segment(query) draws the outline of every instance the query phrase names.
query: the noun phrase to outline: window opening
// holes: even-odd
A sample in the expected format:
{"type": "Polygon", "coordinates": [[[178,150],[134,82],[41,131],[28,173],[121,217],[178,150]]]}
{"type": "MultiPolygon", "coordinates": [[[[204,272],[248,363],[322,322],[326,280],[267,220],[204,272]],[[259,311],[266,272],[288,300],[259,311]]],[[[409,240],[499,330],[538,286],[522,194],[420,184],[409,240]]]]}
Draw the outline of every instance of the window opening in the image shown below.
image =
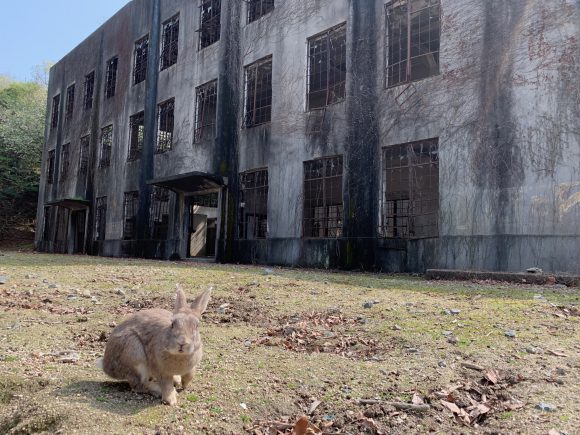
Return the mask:
{"type": "Polygon", "coordinates": [[[95,218],[95,240],[101,241],[105,240],[106,223],[107,211],[107,197],[96,197],[95,218]]]}
{"type": "Polygon", "coordinates": [[[386,238],[414,239],[438,236],[439,190],[439,176],[438,139],[431,139],[406,144],[390,146],[383,149],[383,162],[381,216],[379,235],[386,238]]]}
{"type": "Polygon", "coordinates": [[[105,98],[110,98],[115,95],[116,87],[117,70],[118,60],[116,56],[107,61],[106,66],[105,94],[105,98]]]}
{"type": "Polygon", "coordinates": [[[260,169],[240,174],[240,188],[241,198],[240,211],[241,215],[240,224],[240,239],[249,239],[266,238],[267,234],[267,213],[268,191],[268,169],[260,169]]]}
{"type": "Polygon", "coordinates": [[[319,109],[331,104],[341,101],[345,98],[346,90],[345,86],[346,82],[346,24],[342,24],[319,35],[313,37],[308,40],[308,85],[307,104],[308,110],[319,109]]]}
{"type": "Polygon", "coordinates": [[[138,210],[139,195],[139,191],[133,191],[129,192],[124,192],[124,204],[123,211],[124,209],[123,222],[123,239],[128,240],[135,239],[136,235],[136,218],[138,210]]]}
{"type": "Polygon", "coordinates": [[[406,82],[418,80],[439,74],[440,26],[440,0],[397,0],[386,4],[387,36],[387,86],[391,87],[406,82]]]}
{"type": "Polygon", "coordinates": [[[198,31],[200,35],[199,40],[199,48],[202,49],[216,42],[220,39],[221,15],[221,0],[201,0],[200,9],[200,28],[198,31]]]}
{"type": "Polygon", "coordinates": [[[134,75],[133,73],[134,84],[138,84],[146,80],[147,72],[147,64],[149,41],[149,36],[147,35],[135,43],[134,56],[134,75]]]}
{"type": "Polygon", "coordinates": [[[304,209],[303,226],[304,236],[320,238],[342,236],[343,216],[343,196],[342,192],[343,160],[342,156],[336,156],[304,162],[304,209]]]}
{"type": "Polygon", "coordinates": [[[169,222],[169,210],[170,190],[155,186],[151,194],[150,217],[151,238],[154,240],[166,240],[168,236],[169,222]]]}
{"type": "Polygon", "coordinates": [[[245,72],[245,108],[244,127],[251,127],[271,121],[272,91],[272,56],[256,62],[246,67],[245,72]]]}
{"type": "Polygon", "coordinates": [[[263,16],[271,12],[274,8],[274,0],[248,0],[248,13],[247,22],[250,23],[257,20],[263,16]]]}
{"type": "Polygon", "coordinates": [[[161,60],[161,71],[177,63],[178,55],[179,20],[179,14],[164,23],[163,26],[161,60]]]}
{"type": "Polygon", "coordinates": [[[93,70],[92,72],[85,76],[84,89],[84,95],[83,106],[85,111],[90,110],[93,104],[94,85],[95,74],[93,70]]]}
{"type": "Polygon", "coordinates": [[[89,160],[90,135],[87,135],[80,138],[79,166],[79,172],[82,176],[88,172],[89,160]]]}
{"type": "Polygon", "coordinates": [[[67,88],[66,98],[65,109],[65,120],[69,121],[72,117],[74,109],[75,89],[75,85],[73,84],[67,88]]]}
{"type": "Polygon", "coordinates": [[[60,94],[53,97],[52,107],[51,122],[51,129],[57,128],[58,124],[59,112],[60,98],[60,94]]]}
{"type": "Polygon", "coordinates": [[[174,98],[158,105],[158,125],[157,142],[156,153],[162,153],[171,150],[173,143],[174,119],[174,98]]]}
{"type": "Polygon", "coordinates": [[[196,107],[195,120],[194,143],[198,143],[204,140],[210,140],[215,138],[216,132],[217,98],[217,79],[196,88],[196,107]]]}
{"type": "Polygon", "coordinates": [[[55,169],[55,150],[50,150],[48,153],[47,175],[47,183],[51,185],[54,181],[55,169]]]}
{"type": "Polygon", "coordinates": [[[130,135],[128,155],[128,160],[132,161],[140,158],[142,153],[144,137],[144,111],[130,117],[130,135]]]}
{"type": "Polygon", "coordinates": [[[68,176],[70,163],[70,144],[64,144],[61,149],[61,170],[59,176],[59,181],[62,182],[66,180],[68,176]]]}
{"type": "Polygon", "coordinates": [[[110,166],[111,156],[112,151],[113,131],[113,127],[112,125],[105,127],[101,130],[101,155],[99,163],[99,167],[106,167],[110,166]]]}

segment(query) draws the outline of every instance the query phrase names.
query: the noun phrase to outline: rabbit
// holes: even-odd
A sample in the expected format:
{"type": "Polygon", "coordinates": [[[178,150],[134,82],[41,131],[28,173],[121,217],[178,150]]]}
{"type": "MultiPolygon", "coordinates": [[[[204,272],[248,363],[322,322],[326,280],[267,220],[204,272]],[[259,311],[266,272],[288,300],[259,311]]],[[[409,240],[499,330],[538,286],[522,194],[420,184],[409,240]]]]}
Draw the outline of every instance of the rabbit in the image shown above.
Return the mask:
{"type": "Polygon", "coordinates": [[[189,308],[184,291],[177,285],[176,303],[173,312],[162,309],[150,309],[137,312],[114,328],[107,342],[103,358],[97,363],[109,377],[128,381],[133,391],[160,396],[165,403],[174,406],[177,402],[177,394],[174,385],[180,381],[184,390],[192,379],[195,367],[200,363],[202,356],[202,342],[200,337],[199,328],[202,313],[206,310],[211,295],[212,287],[199,295],[189,308]]]}

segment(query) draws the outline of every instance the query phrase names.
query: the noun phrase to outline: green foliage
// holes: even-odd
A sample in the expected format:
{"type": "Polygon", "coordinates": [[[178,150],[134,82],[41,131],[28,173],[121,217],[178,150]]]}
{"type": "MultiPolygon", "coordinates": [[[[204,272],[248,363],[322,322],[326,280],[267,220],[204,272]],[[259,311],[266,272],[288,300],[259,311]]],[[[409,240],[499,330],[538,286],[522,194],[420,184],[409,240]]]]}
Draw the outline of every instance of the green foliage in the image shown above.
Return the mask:
{"type": "Polygon", "coordinates": [[[40,171],[46,108],[46,88],[39,83],[29,83],[11,82],[8,79],[1,81],[0,94],[0,238],[18,223],[30,221],[34,218],[40,171]]]}

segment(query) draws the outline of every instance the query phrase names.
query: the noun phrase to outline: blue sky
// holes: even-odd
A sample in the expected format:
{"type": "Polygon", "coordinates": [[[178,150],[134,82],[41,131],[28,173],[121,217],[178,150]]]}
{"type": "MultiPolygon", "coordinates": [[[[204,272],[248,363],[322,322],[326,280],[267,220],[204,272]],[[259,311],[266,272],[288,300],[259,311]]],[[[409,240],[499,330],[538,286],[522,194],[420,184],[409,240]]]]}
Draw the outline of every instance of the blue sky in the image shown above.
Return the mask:
{"type": "Polygon", "coordinates": [[[0,6],[3,18],[0,28],[0,75],[8,75],[17,80],[22,81],[30,80],[34,66],[40,64],[44,61],[58,61],[122,7],[130,1],[128,0],[0,0],[0,6]]]}

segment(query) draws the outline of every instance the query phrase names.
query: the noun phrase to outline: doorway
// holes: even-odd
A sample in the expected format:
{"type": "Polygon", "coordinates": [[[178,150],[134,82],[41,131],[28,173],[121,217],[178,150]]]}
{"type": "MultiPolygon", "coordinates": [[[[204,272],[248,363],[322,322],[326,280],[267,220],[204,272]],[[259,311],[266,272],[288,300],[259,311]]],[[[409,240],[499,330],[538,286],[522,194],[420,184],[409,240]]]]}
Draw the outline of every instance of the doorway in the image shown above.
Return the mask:
{"type": "Polygon", "coordinates": [[[218,212],[218,191],[196,194],[188,197],[188,212],[189,216],[188,233],[188,257],[193,258],[215,258],[216,252],[218,212]]]}
{"type": "Polygon", "coordinates": [[[87,210],[77,210],[71,212],[71,221],[72,227],[71,229],[73,237],[73,254],[85,254],[85,244],[86,224],[86,220],[87,210]]]}

